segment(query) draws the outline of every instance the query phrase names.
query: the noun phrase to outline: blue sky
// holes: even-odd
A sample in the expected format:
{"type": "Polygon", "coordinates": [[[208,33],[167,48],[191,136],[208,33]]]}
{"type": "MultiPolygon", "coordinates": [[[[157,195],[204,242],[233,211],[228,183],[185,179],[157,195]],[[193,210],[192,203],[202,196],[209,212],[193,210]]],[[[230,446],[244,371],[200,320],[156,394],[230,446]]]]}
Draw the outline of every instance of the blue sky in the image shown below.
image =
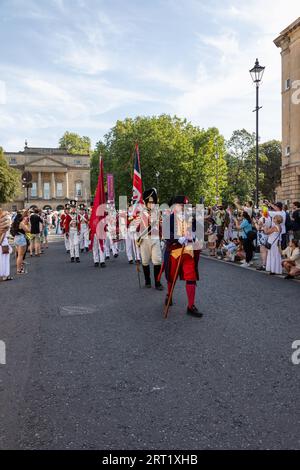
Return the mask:
{"type": "Polygon", "coordinates": [[[255,92],[249,73],[257,56],[267,68],[261,89],[261,141],[281,137],[280,52],[273,43],[279,32],[299,16],[299,0],[214,0],[210,1],[190,0],[0,0],[0,143],[6,151],[20,151],[26,138],[30,146],[56,146],[61,135],[67,130],[91,137],[93,145],[113,126],[117,119],[139,115],[151,115],[165,113],[176,114],[202,127],[217,126],[228,139],[233,130],[244,127],[250,131],[254,131],[255,117],[252,111],[255,105],[255,92]]]}

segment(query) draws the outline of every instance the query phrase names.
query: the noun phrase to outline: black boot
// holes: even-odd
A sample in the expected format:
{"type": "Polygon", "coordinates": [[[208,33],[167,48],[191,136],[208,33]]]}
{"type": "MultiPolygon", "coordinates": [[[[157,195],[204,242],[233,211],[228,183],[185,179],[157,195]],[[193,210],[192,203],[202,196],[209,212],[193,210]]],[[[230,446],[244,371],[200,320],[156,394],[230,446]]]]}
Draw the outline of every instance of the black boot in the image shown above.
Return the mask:
{"type": "Polygon", "coordinates": [[[73,263],[75,261],[73,256],[72,258],[71,256],[71,262],[73,263]]]}
{"type": "Polygon", "coordinates": [[[78,257],[76,257],[76,263],[80,263],[80,258],[78,257]]]}
{"type": "Polygon", "coordinates": [[[155,284],[155,288],[160,291],[164,290],[163,289],[163,287],[161,283],[157,280],[161,269],[161,265],[154,265],[154,272],[155,284]]]}
{"type": "Polygon", "coordinates": [[[99,267],[99,262],[95,262],[94,265],[95,267],[99,267]]]}
{"type": "Polygon", "coordinates": [[[101,268],[105,268],[106,266],[105,262],[101,262],[100,266],[101,268]]]}
{"type": "Polygon", "coordinates": [[[199,318],[201,318],[203,315],[196,307],[194,304],[191,308],[189,307],[187,307],[187,311],[186,313],[191,316],[199,318]]]}
{"type": "Polygon", "coordinates": [[[151,284],[150,271],[150,267],[149,265],[145,266],[143,264],[143,269],[145,280],[145,287],[147,288],[151,288],[151,284]]]}
{"type": "Polygon", "coordinates": [[[89,248],[87,247],[86,246],[85,251],[88,253],[89,252],[89,248]]]}

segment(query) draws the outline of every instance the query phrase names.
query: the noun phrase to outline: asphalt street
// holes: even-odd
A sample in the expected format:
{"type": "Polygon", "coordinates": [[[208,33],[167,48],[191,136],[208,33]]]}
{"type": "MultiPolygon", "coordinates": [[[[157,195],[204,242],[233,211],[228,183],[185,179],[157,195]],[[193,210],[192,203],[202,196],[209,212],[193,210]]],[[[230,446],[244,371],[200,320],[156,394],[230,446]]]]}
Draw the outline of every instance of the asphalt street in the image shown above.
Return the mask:
{"type": "Polygon", "coordinates": [[[129,265],[124,255],[109,261],[106,269],[94,268],[91,254],[83,254],[81,264],[70,264],[62,243],[52,243],[43,257],[30,259],[29,273],[13,281],[0,284],[0,339],[6,343],[6,365],[0,365],[0,449],[300,449],[300,365],[292,365],[292,343],[300,338],[300,283],[287,281],[205,258],[200,261],[200,280],[197,291],[197,305],[204,315],[202,320],[185,316],[186,302],[184,283],[177,284],[174,297],[175,303],[167,320],[162,319],[164,293],[139,288],[135,266],[129,265]]]}

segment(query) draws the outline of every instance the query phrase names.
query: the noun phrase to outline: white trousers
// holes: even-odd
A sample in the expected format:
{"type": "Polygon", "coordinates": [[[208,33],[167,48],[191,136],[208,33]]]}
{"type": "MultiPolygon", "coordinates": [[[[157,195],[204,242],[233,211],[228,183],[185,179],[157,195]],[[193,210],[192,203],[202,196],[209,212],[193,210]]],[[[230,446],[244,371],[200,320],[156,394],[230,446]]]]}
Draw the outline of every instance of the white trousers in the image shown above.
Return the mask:
{"type": "Polygon", "coordinates": [[[113,255],[118,254],[118,243],[113,241],[111,236],[108,232],[106,237],[105,244],[105,255],[106,257],[110,257],[110,250],[112,250],[113,255]]]}
{"type": "Polygon", "coordinates": [[[101,263],[105,262],[105,253],[101,249],[99,241],[95,234],[93,244],[93,257],[94,263],[101,263]]]}
{"type": "Polygon", "coordinates": [[[70,228],[69,234],[70,254],[71,258],[79,258],[79,237],[78,233],[77,228],[74,229],[70,228]]]}
{"type": "Polygon", "coordinates": [[[83,225],[81,226],[80,235],[80,249],[88,248],[89,246],[89,228],[87,225],[83,225]]]}
{"type": "Polygon", "coordinates": [[[127,236],[125,240],[126,252],[128,260],[128,261],[132,261],[134,259],[140,261],[141,257],[140,256],[140,250],[138,246],[136,244],[135,238],[135,234],[133,233],[128,232],[127,236]]]}
{"type": "Polygon", "coordinates": [[[140,247],[142,263],[145,266],[149,265],[151,259],[153,265],[160,265],[162,262],[162,253],[161,249],[160,240],[158,239],[153,239],[149,237],[150,238],[143,239],[140,247]]]}
{"type": "Polygon", "coordinates": [[[64,236],[64,240],[65,246],[66,251],[69,251],[70,249],[70,245],[69,238],[67,238],[67,234],[65,232],[64,236]]]}

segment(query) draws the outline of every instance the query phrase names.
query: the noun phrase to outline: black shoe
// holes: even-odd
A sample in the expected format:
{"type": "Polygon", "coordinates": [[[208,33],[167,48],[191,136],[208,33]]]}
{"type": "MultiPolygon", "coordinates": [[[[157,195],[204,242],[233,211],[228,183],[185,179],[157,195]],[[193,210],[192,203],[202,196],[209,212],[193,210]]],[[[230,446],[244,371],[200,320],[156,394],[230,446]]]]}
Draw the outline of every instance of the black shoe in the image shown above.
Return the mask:
{"type": "Polygon", "coordinates": [[[186,313],[191,316],[199,318],[200,318],[204,315],[202,313],[198,311],[198,310],[195,306],[194,304],[191,308],[189,307],[188,306],[187,311],[186,313]]]}
{"type": "MultiPolygon", "coordinates": [[[[169,298],[169,296],[167,293],[165,300],[165,305],[167,306],[169,298]]],[[[171,299],[169,306],[172,306],[173,304],[173,300],[171,299]]]]}
{"type": "Polygon", "coordinates": [[[264,269],[264,267],[262,266],[258,267],[255,269],[258,271],[263,271],[264,269]]]}
{"type": "Polygon", "coordinates": [[[101,268],[105,268],[106,266],[106,265],[103,261],[100,265],[101,268]]]}
{"type": "Polygon", "coordinates": [[[140,265],[141,264],[140,260],[135,260],[135,264],[138,265],[140,265]]]}
{"type": "Polygon", "coordinates": [[[85,250],[88,254],[89,249],[87,246],[85,249],[85,250]]]}
{"type": "Polygon", "coordinates": [[[99,267],[99,262],[95,262],[94,265],[95,267],[99,267]]]}
{"type": "Polygon", "coordinates": [[[164,288],[162,284],[160,283],[156,283],[155,285],[155,289],[160,291],[164,290],[164,288]]]}
{"type": "Polygon", "coordinates": [[[110,259],[110,256],[106,256],[105,259],[108,260],[110,259]]]}
{"type": "Polygon", "coordinates": [[[118,254],[114,254],[114,258],[118,258],[118,254]]]}
{"type": "Polygon", "coordinates": [[[75,260],[74,257],[71,257],[71,262],[72,264],[75,260]]]}
{"type": "Polygon", "coordinates": [[[82,254],[84,251],[84,249],[79,250],[81,251],[82,254]]]}
{"type": "Polygon", "coordinates": [[[80,263],[80,258],[78,256],[76,259],[76,263],[80,263]]]}
{"type": "Polygon", "coordinates": [[[133,264],[133,260],[130,260],[129,263],[130,264],[132,265],[133,264]]]}
{"type": "Polygon", "coordinates": [[[67,252],[68,255],[70,252],[70,250],[65,251],[67,252]]]}
{"type": "Polygon", "coordinates": [[[284,279],[294,279],[294,276],[292,276],[288,274],[289,275],[286,275],[284,279]]]}

